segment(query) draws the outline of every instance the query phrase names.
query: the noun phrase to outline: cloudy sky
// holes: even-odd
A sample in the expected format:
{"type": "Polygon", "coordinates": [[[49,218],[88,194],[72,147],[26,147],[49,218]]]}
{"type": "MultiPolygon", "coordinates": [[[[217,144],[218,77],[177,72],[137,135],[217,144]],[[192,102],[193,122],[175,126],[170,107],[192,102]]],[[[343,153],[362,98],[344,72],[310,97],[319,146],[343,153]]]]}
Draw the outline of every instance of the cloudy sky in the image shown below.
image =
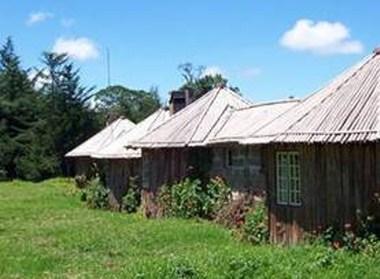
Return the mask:
{"type": "Polygon", "coordinates": [[[81,69],[85,84],[104,88],[107,82],[105,57],[106,49],[110,49],[112,83],[130,87],[148,89],[152,86],[158,86],[161,96],[166,100],[168,91],[181,85],[181,78],[177,70],[178,64],[188,62],[206,66],[206,72],[210,74],[221,73],[229,79],[232,85],[239,87],[245,96],[257,101],[286,98],[291,95],[302,97],[319,88],[337,74],[371,52],[375,46],[380,45],[380,34],[379,21],[380,1],[369,0],[355,1],[277,1],[273,0],[265,1],[196,0],[190,1],[168,0],[163,1],[149,0],[79,1],[72,0],[60,1],[21,1],[15,0],[2,3],[0,11],[0,39],[2,43],[8,35],[13,36],[17,51],[26,67],[39,65],[40,55],[45,50],[68,53],[81,69]]]}

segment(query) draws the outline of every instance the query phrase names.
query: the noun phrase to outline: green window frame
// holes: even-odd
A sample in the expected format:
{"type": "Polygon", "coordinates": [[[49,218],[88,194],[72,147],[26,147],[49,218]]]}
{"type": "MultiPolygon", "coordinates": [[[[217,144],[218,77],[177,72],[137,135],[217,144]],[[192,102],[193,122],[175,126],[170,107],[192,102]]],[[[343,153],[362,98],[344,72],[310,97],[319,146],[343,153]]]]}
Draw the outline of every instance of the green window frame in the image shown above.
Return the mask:
{"type": "Polygon", "coordinates": [[[301,197],[301,170],[300,166],[299,153],[294,151],[288,152],[277,152],[276,157],[276,170],[277,174],[276,181],[276,186],[277,204],[284,205],[300,206],[302,204],[301,197]]]}

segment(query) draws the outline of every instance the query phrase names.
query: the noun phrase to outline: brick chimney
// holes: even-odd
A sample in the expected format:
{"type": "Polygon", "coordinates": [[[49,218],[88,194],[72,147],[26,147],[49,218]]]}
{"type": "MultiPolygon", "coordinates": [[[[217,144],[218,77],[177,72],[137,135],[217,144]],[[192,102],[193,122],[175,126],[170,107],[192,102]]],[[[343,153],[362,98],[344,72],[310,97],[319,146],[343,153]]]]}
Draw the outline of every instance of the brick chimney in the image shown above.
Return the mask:
{"type": "Polygon", "coordinates": [[[169,106],[170,114],[172,115],[176,113],[188,105],[192,102],[192,96],[191,92],[187,89],[182,90],[172,91],[168,94],[170,94],[169,106]]]}

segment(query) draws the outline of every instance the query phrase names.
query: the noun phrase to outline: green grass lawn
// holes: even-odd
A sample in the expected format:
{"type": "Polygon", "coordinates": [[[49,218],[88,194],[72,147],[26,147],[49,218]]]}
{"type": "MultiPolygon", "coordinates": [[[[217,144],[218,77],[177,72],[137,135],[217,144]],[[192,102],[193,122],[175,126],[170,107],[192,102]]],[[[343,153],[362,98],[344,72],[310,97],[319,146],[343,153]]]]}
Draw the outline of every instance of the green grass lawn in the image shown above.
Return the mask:
{"type": "Polygon", "coordinates": [[[56,179],[37,184],[16,181],[11,183],[0,183],[0,278],[92,278],[96,277],[125,278],[380,278],[380,258],[350,253],[343,251],[332,251],[326,247],[304,246],[285,248],[270,246],[255,246],[237,241],[229,231],[211,223],[205,222],[172,219],[162,220],[146,220],[141,216],[87,209],[79,200],[78,195],[73,194],[73,185],[68,179],[56,179]]]}

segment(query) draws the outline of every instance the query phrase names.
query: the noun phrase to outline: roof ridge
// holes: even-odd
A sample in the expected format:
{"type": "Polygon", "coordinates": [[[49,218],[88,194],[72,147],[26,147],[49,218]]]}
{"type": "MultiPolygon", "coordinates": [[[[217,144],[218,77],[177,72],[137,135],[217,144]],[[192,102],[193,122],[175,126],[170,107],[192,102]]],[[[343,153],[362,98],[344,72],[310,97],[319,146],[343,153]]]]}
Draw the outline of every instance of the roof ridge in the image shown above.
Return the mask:
{"type": "MultiPolygon", "coordinates": [[[[154,125],[154,124],[160,116],[163,111],[163,109],[161,106],[160,108],[151,114],[150,116],[152,116],[156,113],[157,114],[153,121],[152,121],[148,127],[148,131],[150,131],[150,130],[154,125]]],[[[147,119],[146,117],[143,121],[146,119],[147,119]]]]}
{"type": "MultiPolygon", "coordinates": [[[[225,114],[227,110],[230,109],[229,114],[225,119],[225,120],[222,126],[216,131],[215,132],[213,136],[215,138],[225,126],[226,124],[232,116],[233,113],[236,111],[238,111],[232,107],[229,103],[220,115],[221,116],[223,116],[224,112],[225,114]]],[[[220,117],[216,122],[216,124],[220,122],[218,121],[221,121],[220,117]]],[[[211,140],[212,142],[212,139],[211,140]]]]}
{"type": "MultiPolygon", "coordinates": [[[[269,125],[273,123],[273,122],[277,120],[285,114],[290,112],[296,109],[303,104],[316,95],[320,93],[328,87],[333,85],[338,79],[347,75],[352,71],[352,73],[336,86],[334,92],[338,89],[351,78],[360,70],[372,60],[376,55],[371,55],[367,56],[355,65],[352,67],[347,67],[345,71],[342,72],[339,76],[332,79],[323,87],[322,87],[307,97],[303,99],[297,104],[293,106],[283,113],[274,118],[266,124],[269,125]]],[[[290,125],[289,125],[284,132],[269,135],[267,136],[273,137],[273,141],[280,136],[290,129],[296,124],[300,121],[320,104],[320,103],[325,101],[329,97],[335,93],[329,93],[328,95],[310,109],[290,125]]],[[[263,126],[257,130],[250,136],[257,137],[259,136],[255,135],[258,132],[265,127],[263,126]]],[[[264,137],[267,135],[260,135],[260,137],[264,137]]]]}
{"type": "MultiPolygon", "coordinates": [[[[113,137],[113,135],[116,131],[117,127],[122,123],[120,122],[124,120],[120,117],[118,119],[113,122],[108,126],[104,129],[110,129],[110,133],[113,137]],[[115,125],[112,124],[116,123],[115,124],[115,125]]],[[[101,143],[100,146],[102,149],[103,147],[103,146],[108,139],[109,138],[104,138],[101,143]]],[[[114,140],[118,138],[118,137],[116,134],[114,139],[111,140],[114,140]]]]}
{"type": "Polygon", "coordinates": [[[299,103],[303,100],[297,98],[295,99],[291,99],[277,100],[265,102],[257,103],[251,105],[243,108],[235,109],[234,108],[234,112],[237,112],[254,108],[259,107],[275,105],[279,104],[292,103],[299,103]]]}
{"type": "Polygon", "coordinates": [[[216,91],[212,97],[210,101],[207,105],[207,107],[202,114],[200,118],[191,135],[185,144],[186,146],[190,142],[196,133],[198,131],[199,127],[208,111],[211,106],[215,101],[220,91],[221,93],[222,87],[220,87],[216,89],[216,91]]]}
{"type": "Polygon", "coordinates": [[[162,123],[144,135],[139,139],[134,141],[134,142],[138,142],[139,141],[147,136],[148,136],[154,132],[167,123],[168,123],[174,119],[178,118],[180,116],[190,109],[188,108],[190,107],[198,102],[198,103],[202,100],[206,98],[210,94],[212,94],[215,89],[216,91],[216,88],[214,88],[191,103],[178,112],[172,115],[166,120],[162,123]]]}
{"type": "Polygon", "coordinates": [[[232,95],[234,95],[234,97],[237,97],[241,101],[245,103],[250,105],[251,104],[253,103],[247,99],[242,97],[243,96],[239,94],[230,88],[228,87],[220,87],[220,89],[222,89],[226,91],[232,95]]]}
{"type": "MultiPolygon", "coordinates": [[[[305,113],[290,125],[282,132],[276,135],[273,140],[275,140],[283,134],[284,134],[291,129],[308,115],[322,103],[323,103],[329,98],[334,95],[337,91],[353,77],[367,65],[368,65],[376,55],[372,54],[361,61],[354,66],[347,69],[339,76],[331,81],[327,86],[323,87],[300,102],[298,105],[301,105],[314,96],[326,89],[326,87],[333,85],[340,77],[346,77],[335,86],[331,92],[330,92],[323,98],[305,113]]],[[[294,107],[290,108],[294,110],[294,107]]]]}

